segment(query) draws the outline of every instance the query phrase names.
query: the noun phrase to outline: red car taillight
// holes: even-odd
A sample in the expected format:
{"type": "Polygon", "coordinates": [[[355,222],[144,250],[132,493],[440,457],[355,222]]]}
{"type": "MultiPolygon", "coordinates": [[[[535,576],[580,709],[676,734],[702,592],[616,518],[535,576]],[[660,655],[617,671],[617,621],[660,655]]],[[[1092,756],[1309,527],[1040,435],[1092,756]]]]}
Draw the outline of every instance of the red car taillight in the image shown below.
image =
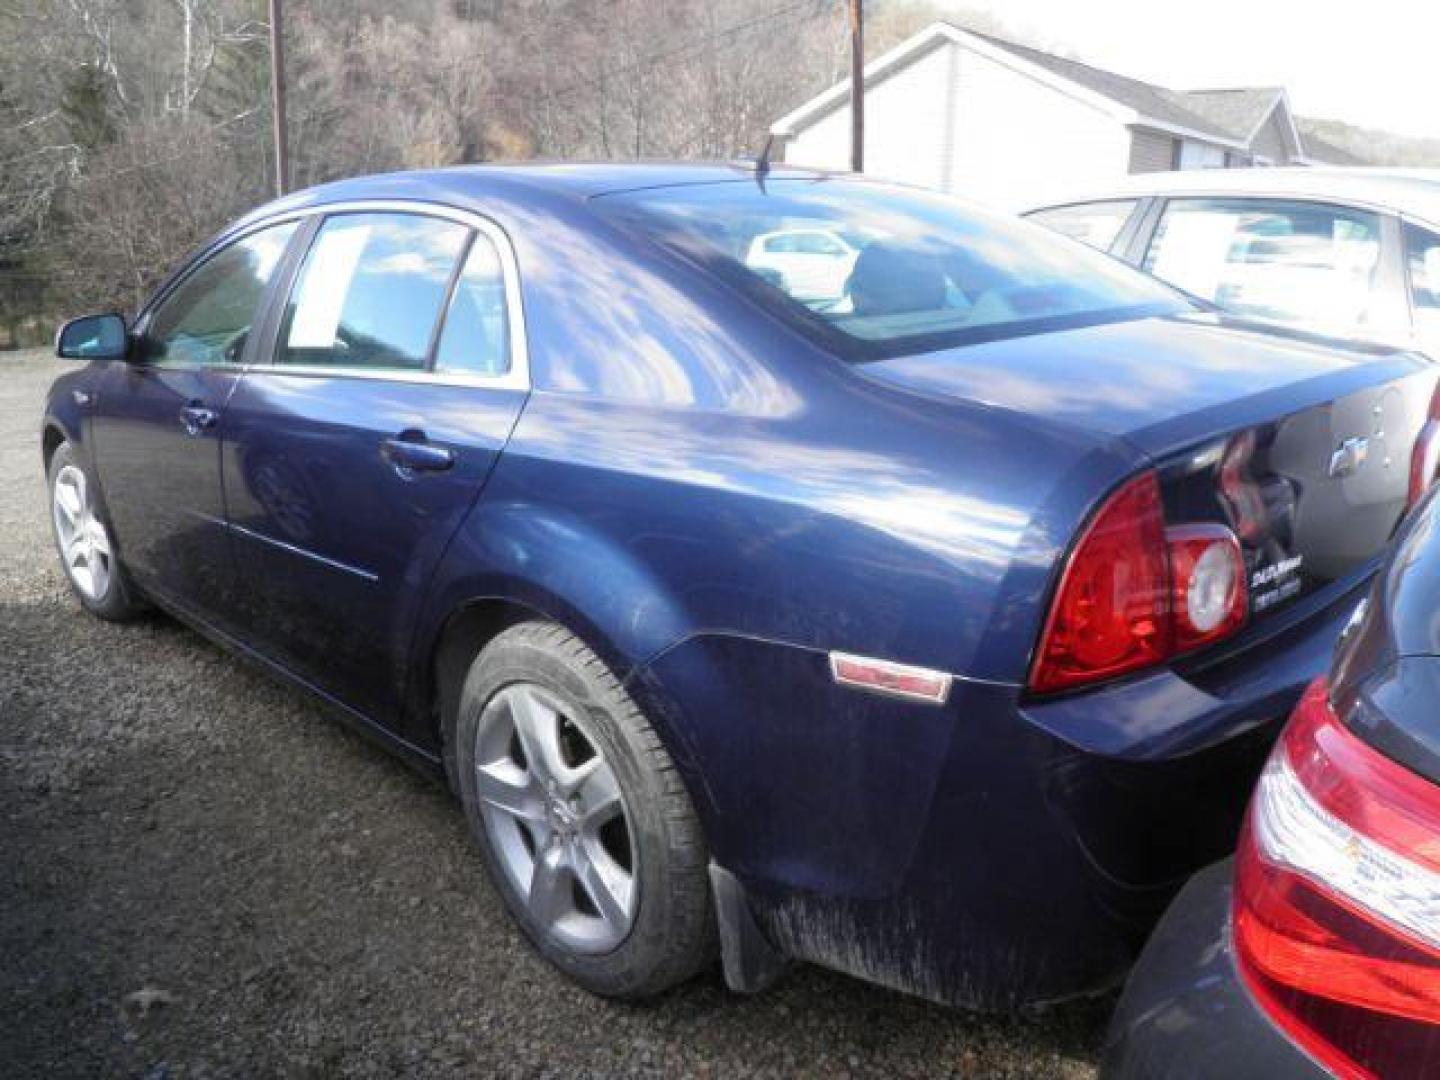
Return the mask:
{"type": "Polygon", "coordinates": [[[1437,471],[1440,467],[1440,384],[1437,384],[1431,399],[1428,416],[1419,433],[1412,449],[1410,468],[1407,506],[1412,507],[1417,504],[1436,478],[1437,471]]]}
{"type": "Polygon", "coordinates": [[[1147,471],[1121,487],[1104,503],[1081,536],[1064,569],[1041,639],[1029,681],[1030,690],[1048,692],[1089,683],[1164,661],[1171,656],[1227,636],[1243,623],[1247,607],[1244,567],[1238,542],[1229,528],[1213,524],[1166,527],[1156,474],[1147,471]]]}
{"type": "Polygon", "coordinates": [[[1285,1031],[1327,1067],[1346,1077],[1417,1075],[1440,1065],[1440,788],[1400,766],[1349,733],[1330,708],[1325,680],[1318,680],[1307,691],[1259,781],[1237,856],[1232,933],[1239,967],[1254,996],[1285,1031]]]}

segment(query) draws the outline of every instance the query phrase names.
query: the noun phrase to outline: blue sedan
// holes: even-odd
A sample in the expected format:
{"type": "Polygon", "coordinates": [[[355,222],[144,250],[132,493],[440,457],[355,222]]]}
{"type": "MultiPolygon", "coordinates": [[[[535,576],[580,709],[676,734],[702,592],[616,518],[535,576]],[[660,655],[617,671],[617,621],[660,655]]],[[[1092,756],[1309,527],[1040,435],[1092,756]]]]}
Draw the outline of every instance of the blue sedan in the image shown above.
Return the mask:
{"type": "Polygon", "coordinates": [[[82,606],[116,621],[155,605],[297,685],[455,791],[505,904],[539,952],[589,990],[625,998],[656,993],[721,957],[731,986],[757,990],[797,958],[953,1004],[994,1009],[1055,1000],[1113,985],[1180,882],[1232,848],[1247,794],[1281,719],[1316,674],[1399,519],[1436,472],[1435,371],[1408,354],[1267,332],[1217,315],[1079,243],[941,197],[854,178],[719,165],[466,168],[344,181],[272,202],[223,231],[168,279],[133,319],[92,315],[61,328],[59,354],[89,362],[55,381],[41,436],[59,554],[82,606]]]}

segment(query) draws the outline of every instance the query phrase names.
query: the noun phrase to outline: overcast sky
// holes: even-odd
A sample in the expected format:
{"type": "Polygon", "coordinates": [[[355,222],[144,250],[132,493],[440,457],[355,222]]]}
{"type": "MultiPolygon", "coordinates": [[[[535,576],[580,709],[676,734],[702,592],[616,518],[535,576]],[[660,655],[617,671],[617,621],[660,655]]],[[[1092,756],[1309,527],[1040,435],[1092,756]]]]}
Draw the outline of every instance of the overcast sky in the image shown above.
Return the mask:
{"type": "Polygon", "coordinates": [[[1024,27],[1036,42],[1112,71],[1179,89],[1239,85],[1284,85],[1296,112],[1311,116],[1334,118],[1412,135],[1440,136],[1440,4],[1433,0],[1367,0],[1342,4],[1291,0],[971,0],[956,7],[986,10],[1010,26],[1024,27]]]}

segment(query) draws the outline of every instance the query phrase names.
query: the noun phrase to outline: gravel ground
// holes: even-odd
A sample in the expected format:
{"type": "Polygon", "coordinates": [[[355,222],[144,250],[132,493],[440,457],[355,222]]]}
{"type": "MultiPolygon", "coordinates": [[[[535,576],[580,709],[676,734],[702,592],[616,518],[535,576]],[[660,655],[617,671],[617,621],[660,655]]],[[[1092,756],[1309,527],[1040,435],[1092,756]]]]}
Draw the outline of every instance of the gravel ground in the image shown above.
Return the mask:
{"type": "Polygon", "coordinates": [[[7,1076],[87,1076],[696,1075],[845,1075],[1090,1076],[1108,1002],[1070,1006],[1034,1019],[995,1020],[947,1010],[812,968],[800,968],[763,996],[732,996],[714,971],[646,1006],[601,1001],[570,985],[531,952],[504,914],[448,794],[329,719],[313,705],[164,617],[117,628],[84,615],[68,594],[49,539],[37,427],[55,360],[32,352],[0,354],[0,908],[0,1072],[7,1076]]]}

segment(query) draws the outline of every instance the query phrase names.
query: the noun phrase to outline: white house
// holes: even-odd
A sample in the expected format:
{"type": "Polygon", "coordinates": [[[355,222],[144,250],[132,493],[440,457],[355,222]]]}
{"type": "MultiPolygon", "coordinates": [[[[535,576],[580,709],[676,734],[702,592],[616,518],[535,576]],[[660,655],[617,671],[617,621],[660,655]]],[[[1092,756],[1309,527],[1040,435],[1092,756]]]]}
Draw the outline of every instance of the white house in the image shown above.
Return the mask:
{"type": "MultiPolygon", "coordinates": [[[[1351,163],[1342,150],[1301,137],[1283,88],[1240,88],[1176,92],[946,23],[935,23],[865,66],[865,173],[952,192],[1004,207],[1040,202],[1053,193],[1103,182],[1131,172],[1257,164],[1351,163]]],[[[850,85],[847,79],[817,96],[771,125],[787,163],[842,170],[850,165],[850,85]]]]}

